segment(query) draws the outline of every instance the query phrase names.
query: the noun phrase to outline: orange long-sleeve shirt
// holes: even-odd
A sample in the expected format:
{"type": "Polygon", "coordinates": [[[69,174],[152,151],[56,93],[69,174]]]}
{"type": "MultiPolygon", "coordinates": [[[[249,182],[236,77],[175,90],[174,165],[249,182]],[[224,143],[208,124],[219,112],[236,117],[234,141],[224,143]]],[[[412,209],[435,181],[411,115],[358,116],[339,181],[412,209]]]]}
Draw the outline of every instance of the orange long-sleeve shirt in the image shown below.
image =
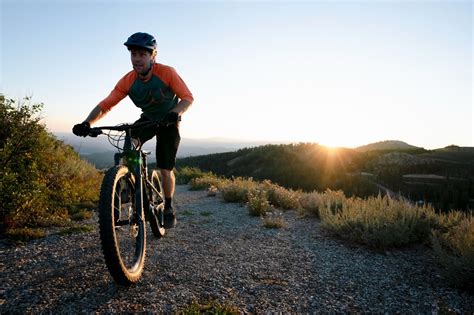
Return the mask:
{"type": "Polygon", "coordinates": [[[104,112],[108,112],[124,98],[128,95],[133,102],[137,107],[141,108],[144,115],[151,119],[160,120],[178,103],[179,99],[183,99],[192,102],[194,97],[174,68],[158,63],[153,63],[152,74],[150,79],[146,81],[140,79],[137,72],[133,70],[128,73],[119,80],[115,87],[107,97],[98,104],[104,112]]]}

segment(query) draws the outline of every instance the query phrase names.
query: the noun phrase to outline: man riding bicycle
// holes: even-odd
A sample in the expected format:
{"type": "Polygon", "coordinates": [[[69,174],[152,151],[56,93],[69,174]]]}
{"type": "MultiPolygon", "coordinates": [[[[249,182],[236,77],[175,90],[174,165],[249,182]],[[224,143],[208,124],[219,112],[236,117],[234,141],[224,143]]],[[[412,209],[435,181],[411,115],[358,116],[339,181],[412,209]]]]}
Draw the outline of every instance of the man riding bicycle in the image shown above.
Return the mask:
{"type": "Polygon", "coordinates": [[[175,188],[175,177],[173,171],[176,160],[176,154],[180,143],[179,122],[182,114],[189,108],[193,101],[193,96],[185,83],[173,68],[156,62],[157,48],[156,39],[149,33],[138,33],[132,34],[124,44],[130,52],[133,69],[120,79],[111,93],[92,110],[84,122],[77,124],[73,127],[73,133],[78,136],[87,136],[92,125],[100,119],[124,98],[128,95],[135,105],[143,110],[141,116],[135,123],[140,123],[150,121],[163,121],[170,124],[166,126],[153,126],[133,130],[132,137],[141,145],[155,136],[157,140],[156,145],[156,154],[157,166],[160,170],[165,198],[165,208],[164,215],[166,228],[174,227],[176,220],[176,213],[172,205],[172,200],[175,188]]]}

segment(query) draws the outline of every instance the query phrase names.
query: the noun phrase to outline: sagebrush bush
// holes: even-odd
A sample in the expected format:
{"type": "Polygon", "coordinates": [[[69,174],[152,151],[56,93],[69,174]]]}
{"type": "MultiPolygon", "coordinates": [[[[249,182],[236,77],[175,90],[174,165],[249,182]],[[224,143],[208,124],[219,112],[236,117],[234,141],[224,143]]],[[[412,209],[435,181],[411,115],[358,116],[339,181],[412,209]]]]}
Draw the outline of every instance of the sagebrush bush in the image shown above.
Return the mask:
{"type": "Polygon", "coordinates": [[[459,287],[464,288],[472,292],[474,291],[474,219],[472,214],[465,214],[458,212],[453,212],[440,220],[445,224],[444,229],[434,230],[432,237],[433,250],[438,261],[444,268],[443,273],[448,282],[453,285],[459,287]]]}
{"type": "Polygon", "coordinates": [[[269,181],[264,181],[261,185],[261,189],[268,191],[268,202],[275,207],[280,208],[286,210],[294,209],[298,209],[300,206],[299,200],[300,196],[300,192],[294,191],[290,189],[285,189],[285,188],[275,184],[273,184],[269,181]]]}
{"type": "Polygon", "coordinates": [[[190,190],[207,190],[211,187],[215,187],[218,190],[225,186],[228,181],[229,180],[225,179],[219,178],[213,175],[203,175],[205,176],[193,178],[189,183],[190,185],[190,190]]]}
{"type": "Polygon", "coordinates": [[[309,193],[299,193],[299,202],[300,206],[304,213],[314,215],[319,218],[320,216],[320,211],[321,207],[327,207],[333,211],[341,209],[347,198],[342,191],[335,191],[328,189],[323,193],[314,191],[309,193]]]}
{"type": "Polygon", "coordinates": [[[342,207],[348,199],[347,198],[344,193],[345,192],[339,191],[341,190],[336,191],[329,189],[327,189],[324,193],[320,195],[321,197],[321,202],[324,207],[328,207],[333,211],[335,211],[342,208],[342,207]]]}
{"type": "Polygon", "coordinates": [[[249,214],[253,216],[265,216],[267,211],[269,211],[271,208],[270,204],[268,200],[268,192],[262,189],[256,188],[251,188],[247,194],[247,205],[249,210],[249,214]]]}
{"type": "Polygon", "coordinates": [[[395,200],[386,196],[381,198],[380,194],[378,197],[370,197],[366,200],[355,198],[350,198],[345,200],[340,207],[333,207],[331,202],[327,202],[320,210],[320,216],[324,227],[341,237],[347,239],[374,247],[382,248],[391,247],[397,247],[409,244],[427,242],[430,236],[431,228],[437,225],[437,219],[433,209],[430,207],[418,207],[413,205],[408,202],[395,200]]]}
{"type": "Polygon", "coordinates": [[[299,198],[299,202],[301,207],[303,211],[303,213],[314,215],[319,218],[319,210],[323,202],[322,194],[318,192],[314,191],[315,192],[307,193],[301,193],[299,198]]]}
{"type": "Polygon", "coordinates": [[[235,202],[246,203],[248,200],[248,193],[249,191],[258,187],[258,183],[254,182],[252,179],[248,179],[237,177],[239,178],[234,178],[228,182],[222,187],[220,189],[223,199],[227,202],[235,202]]]}

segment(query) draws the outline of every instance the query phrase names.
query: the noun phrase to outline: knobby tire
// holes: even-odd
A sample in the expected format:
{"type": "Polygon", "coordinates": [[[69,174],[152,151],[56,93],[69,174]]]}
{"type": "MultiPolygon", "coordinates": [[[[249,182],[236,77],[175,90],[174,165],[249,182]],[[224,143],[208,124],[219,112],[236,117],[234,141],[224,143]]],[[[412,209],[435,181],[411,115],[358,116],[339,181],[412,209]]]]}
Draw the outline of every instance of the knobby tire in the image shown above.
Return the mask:
{"type": "Polygon", "coordinates": [[[143,210],[140,215],[143,220],[137,219],[137,215],[132,215],[135,211],[135,197],[134,178],[127,166],[115,166],[108,170],[105,175],[101,187],[99,207],[99,222],[101,243],[105,261],[109,271],[116,283],[121,285],[128,286],[139,281],[143,271],[145,261],[146,243],[146,230],[143,210]],[[126,243],[131,243],[131,263],[127,262],[127,256],[123,251],[122,246],[126,243]],[[120,224],[121,220],[128,220],[133,224],[120,224]],[[123,236],[131,239],[122,239],[123,236]]]}

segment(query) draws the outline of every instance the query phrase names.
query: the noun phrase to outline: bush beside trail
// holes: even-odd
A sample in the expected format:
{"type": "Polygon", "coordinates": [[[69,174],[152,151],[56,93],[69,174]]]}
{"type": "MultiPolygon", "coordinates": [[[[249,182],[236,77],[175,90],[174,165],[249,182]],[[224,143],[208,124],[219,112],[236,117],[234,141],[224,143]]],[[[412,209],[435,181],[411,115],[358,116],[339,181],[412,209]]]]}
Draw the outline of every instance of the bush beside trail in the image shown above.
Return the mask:
{"type": "Polygon", "coordinates": [[[31,104],[29,97],[19,101],[15,101],[0,95],[0,123],[2,127],[0,131],[0,202],[2,209],[0,216],[0,236],[23,234],[27,239],[29,235],[41,235],[41,233],[33,233],[27,229],[53,225],[65,225],[70,219],[70,215],[74,212],[86,211],[98,198],[98,190],[102,175],[90,164],[80,159],[79,155],[69,146],[58,140],[49,132],[41,121],[40,115],[43,104],[31,104]]]}

